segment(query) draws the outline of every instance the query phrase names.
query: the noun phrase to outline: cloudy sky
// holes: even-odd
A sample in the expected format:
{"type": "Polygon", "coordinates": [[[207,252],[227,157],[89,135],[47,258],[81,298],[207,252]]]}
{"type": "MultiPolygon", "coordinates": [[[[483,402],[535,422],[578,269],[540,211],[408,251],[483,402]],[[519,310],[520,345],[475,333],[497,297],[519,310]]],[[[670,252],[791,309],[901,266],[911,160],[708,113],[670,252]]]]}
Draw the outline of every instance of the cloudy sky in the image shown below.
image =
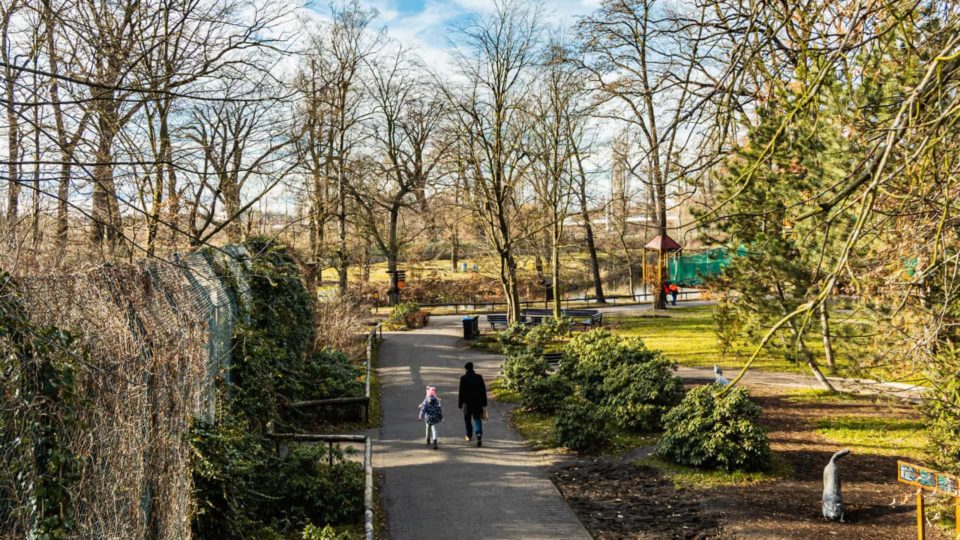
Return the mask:
{"type": "MultiPolygon", "coordinates": [[[[386,27],[391,36],[416,49],[419,55],[432,67],[441,69],[449,63],[449,38],[451,27],[475,14],[494,10],[494,0],[361,0],[362,4],[377,9],[380,15],[377,21],[378,26],[386,27]]],[[[542,4],[544,22],[559,26],[570,26],[579,16],[592,12],[599,4],[601,0],[545,0],[542,4]]],[[[322,16],[329,12],[327,3],[318,3],[315,8],[322,16]]]]}

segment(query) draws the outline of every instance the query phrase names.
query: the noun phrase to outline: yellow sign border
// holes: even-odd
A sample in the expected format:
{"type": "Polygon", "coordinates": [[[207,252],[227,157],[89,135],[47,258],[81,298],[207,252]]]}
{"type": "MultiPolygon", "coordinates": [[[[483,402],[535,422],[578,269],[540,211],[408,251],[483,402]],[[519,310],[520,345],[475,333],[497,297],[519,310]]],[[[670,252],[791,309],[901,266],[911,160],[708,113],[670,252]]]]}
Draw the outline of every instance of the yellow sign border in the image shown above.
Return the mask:
{"type": "Polygon", "coordinates": [[[960,479],[956,476],[904,461],[897,460],[897,481],[933,492],[953,497],[960,497],[960,479]],[[916,480],[905,479],[902,475],[903,467],[907,467],[915,469],[918,473],[925,472],[931,474],[933,478],[934,485],[930,485],[922,483],[916,480]],[[941,484],[940,479],[942,477],[949,479],[952,483],[954,490],[953,492],[939,488],[941,484]]]}

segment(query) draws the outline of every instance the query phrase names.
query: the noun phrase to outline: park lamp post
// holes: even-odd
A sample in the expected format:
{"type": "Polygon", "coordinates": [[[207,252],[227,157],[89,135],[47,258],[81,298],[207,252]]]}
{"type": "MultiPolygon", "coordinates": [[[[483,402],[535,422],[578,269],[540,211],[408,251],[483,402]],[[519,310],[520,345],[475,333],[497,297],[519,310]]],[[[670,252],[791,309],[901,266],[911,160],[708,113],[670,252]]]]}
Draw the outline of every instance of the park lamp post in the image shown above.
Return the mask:
{"type": "Polygon", "coordinates": [[[658,235],[644,246],[643,283],[649,282],[646,275],[646,250],[654,251],[657,253],[656,274],[656,288],[654,292],[652,304],[654,310],[666,308],[665,295],[663,291],[664,278],[663,274],[671,253],[679,253],[683,248],[675,241],[667,235],[658,235]]]}

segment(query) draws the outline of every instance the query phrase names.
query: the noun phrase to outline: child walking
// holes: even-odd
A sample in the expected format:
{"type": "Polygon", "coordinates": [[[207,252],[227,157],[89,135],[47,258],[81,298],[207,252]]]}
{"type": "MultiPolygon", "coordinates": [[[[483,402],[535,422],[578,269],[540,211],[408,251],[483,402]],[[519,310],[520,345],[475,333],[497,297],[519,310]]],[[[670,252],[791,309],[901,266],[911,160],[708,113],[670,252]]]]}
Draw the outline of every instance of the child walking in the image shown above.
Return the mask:
{"type": "Polygon", "coordinates": [[[419,414],[418,419],[425,422],[426,430],[426,443],[429,447],[432,441],[433,450],[438,448],[438,425],[442,420],[442,407],[436,392],[436,388],[429,385],[426,389],[426,395],[419,407],[419,414]]]}

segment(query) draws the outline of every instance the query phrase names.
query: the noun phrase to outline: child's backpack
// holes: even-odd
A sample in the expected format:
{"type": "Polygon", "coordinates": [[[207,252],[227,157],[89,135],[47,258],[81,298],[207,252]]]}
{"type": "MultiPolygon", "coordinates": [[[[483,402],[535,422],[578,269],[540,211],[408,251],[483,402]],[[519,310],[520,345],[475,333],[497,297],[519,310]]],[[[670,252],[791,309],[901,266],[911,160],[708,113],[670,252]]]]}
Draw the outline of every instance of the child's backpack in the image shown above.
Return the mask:
{"type": "Polygon", "coordinates": [[[424,408],[424,416],[429,424],[437,424],[443,421],[442,410],[439,399],[435,398],[431,398],[424,408]]]}

